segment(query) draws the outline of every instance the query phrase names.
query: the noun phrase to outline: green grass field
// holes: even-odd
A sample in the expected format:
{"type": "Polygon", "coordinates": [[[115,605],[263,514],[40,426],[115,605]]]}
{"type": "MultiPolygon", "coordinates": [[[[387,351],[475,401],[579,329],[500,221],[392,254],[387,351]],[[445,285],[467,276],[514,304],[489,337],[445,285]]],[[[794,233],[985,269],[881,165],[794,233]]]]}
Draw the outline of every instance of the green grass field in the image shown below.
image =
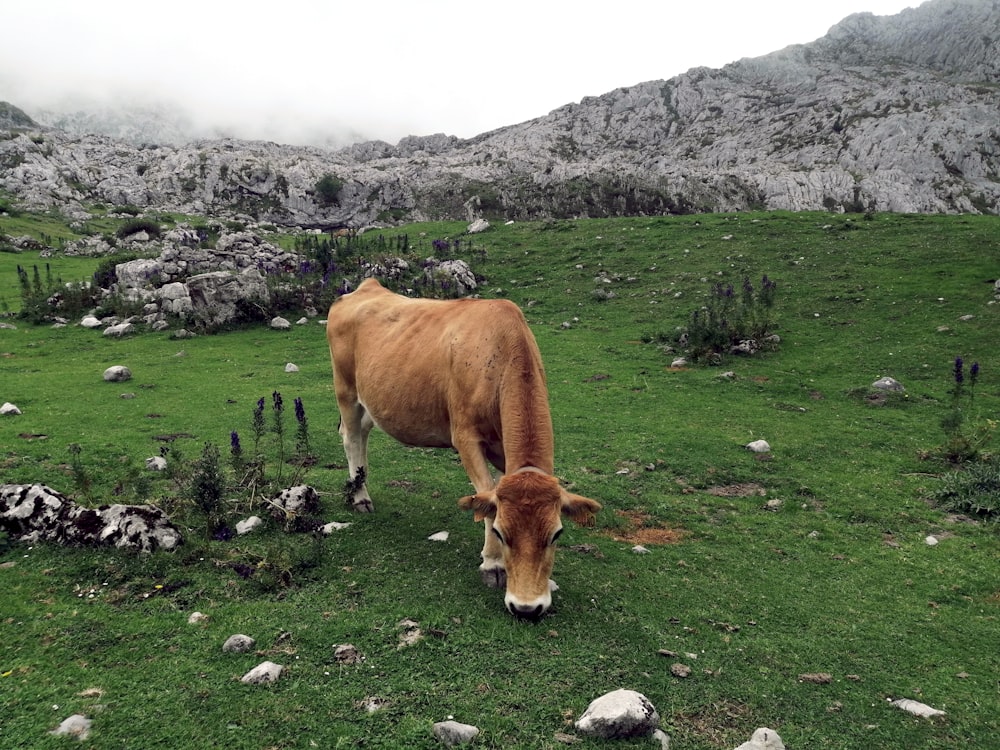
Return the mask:
{"type": "MultiPolygon", "coordinates": [[[[435,748],[430,725],[449,717],[481,727],[477,748],[555,748],[593,697],[622,686],[643,692],[656,706],[676,749],[729,750],[762,725],[776,729],[789,748],[992,747],[1000,734],[1000,540],[996,524],[945,513],[928,500],[950,466],[936,458],[950,401],[955,356],[981,364],[973,416],[979,424],[1000,417],[1000,309],[991,284],[1000,272],[1000,219],[989,217],[761,213],[528,223],[495,227],[474,240],[483,296],[506,296],[524,309],[545,359],[556,438],[556,473],[575,490],[605,505],[594,528],[567,527],[557,554],[553,613],[533,625],[506,615],[500,593],[483,588],[476,569],[483,531],[455,505],[470,486],[456,457],[448,452],[403,448],[377,432],[372,439],[369,484],[377,512],[355,517],[341,502],[346,473],[323,328],[315,322],[282,333],[258,327],[177,342],[160,333],[113,340],[75,326],[0,328],[0,400],[16,403],[24,414],[0,419],[0,483],[43,482],[81,500],[68,446],[78,445],[94,502],[136,501],[143,460],[168,445],[189,464],[209,441],[226,454],[232,429],[246,436],[258,398],[303,398],[317,461],[304,478],[321,492],[324,518],[353,524],[320,542],[272,524],[247,537],[216,542],[170,480],[156,475],[143,495],[175,514],[186,529],[186,544],[177,552],[150,555],[12,544],[0,556],[0,747],[62,748],[69,741],[46,733],[73,712],[93,718],[93,748],[435,748]],[[684,324],[717,281],[735,284],[764,274],[777,281],[778,352],[678,369],[652,340],[684,324]],[[243,686],[238,678],[266,658],[286,666],[286,676],[270,687],[243,686]],[[896,697],[913,698],[948,712],[935,720],[914,717],[887,704],[896,697]],[[869,399],[868,385],[887,374],[906,385],[905,397],[869,399]],[[255,654],[223,654],[221,644],[236,631],[257,638],[255,654]],[[418,621],[426,637],[413,646],[399,648],[402,619],[418,621]],[[112,364],[127,364],[135,376],[128,384],[103,383],[101,373],[112,364]],[[356,666],[336,663],[334,646],[354,643],[366,658],[356,666]],[[742,447],[762,437],[773,447],[764,458],[742,447]],[[674,662],[692,668],[686,679],[671,675],[674,662]],[[445,544],[426,540],[441,529],[452,534],[445,544]],[[195,610],[208,614],[207,623],[186,623],[195,610]],[[829,683],[799,676],[828,673],[829,683]]],[[[38,258],[0,253],[0,295],[16,310],[16,266],[38,258]]],[[[66,280],[86,277],[87,264],[55,257],[48,262],[66,280]]],[[[406,227],[411,236],[455,237],[463,224],[406,227]]],[[[649,747],[649,740],[629,740],[615,747],[649,747]]],[[[583,738],[575,748],[606,747],[583,738]]]]}

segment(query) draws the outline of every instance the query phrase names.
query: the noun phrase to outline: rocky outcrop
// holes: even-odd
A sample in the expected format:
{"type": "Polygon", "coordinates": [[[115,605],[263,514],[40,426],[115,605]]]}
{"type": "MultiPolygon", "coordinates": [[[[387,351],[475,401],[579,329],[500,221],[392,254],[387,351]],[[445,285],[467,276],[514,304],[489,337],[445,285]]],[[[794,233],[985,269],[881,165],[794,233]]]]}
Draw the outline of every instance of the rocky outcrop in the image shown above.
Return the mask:
{"type": "Polygon", "coordinates": [[[932,0],[892,17],[852,14],[821,39],[717,69],[697,68],[669,80],[647,82],[560,107],[544,117],[463,140],[443,135],[405,138],[394,146],[381,142],[358,144],[337,151],[228,140],[202,141],[183,146],[136,146],[99,136],[72,137],[59,132],[0,131],[0,187],[17,195],[28,207],[59,207],[70,214],[95,201],[204,215],[246,214],[263,221],[308,227],[366,226],[377,222],[465,217],[467,202],[475,196],[483,217],[523,218],[622,215],[761,209],[1000,213],[1000,3],[995,0],[932,0]]]}

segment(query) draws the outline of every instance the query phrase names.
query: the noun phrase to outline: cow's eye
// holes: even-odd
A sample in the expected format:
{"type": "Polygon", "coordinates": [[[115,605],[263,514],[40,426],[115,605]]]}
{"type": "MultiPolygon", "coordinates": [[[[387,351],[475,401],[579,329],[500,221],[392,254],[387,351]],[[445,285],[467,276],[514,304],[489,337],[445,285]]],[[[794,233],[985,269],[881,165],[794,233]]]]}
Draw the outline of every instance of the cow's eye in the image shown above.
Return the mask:
{"type": "Polygon", "coordinates": [[[560,528],[554,534],[551,541],[551,544],[555,544],[558,539],[561,535],[564,529],[560,528]]]}
{"type": "Polygon", "coordinates": [[[491,528],[493,533],[501,543],[505,543],[502,535],[496,527],[495,526],[491,528]]]}

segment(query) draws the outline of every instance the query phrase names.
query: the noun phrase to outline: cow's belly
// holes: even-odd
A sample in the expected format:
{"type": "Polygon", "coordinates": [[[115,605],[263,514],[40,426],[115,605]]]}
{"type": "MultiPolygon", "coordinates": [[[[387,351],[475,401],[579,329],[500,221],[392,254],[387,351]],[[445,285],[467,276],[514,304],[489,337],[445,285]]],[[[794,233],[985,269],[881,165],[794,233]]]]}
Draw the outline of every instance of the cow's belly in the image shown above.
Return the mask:
{"type": "Polygon", "coordinates": [[[422,401],[405,399],[395,401],[391,404],[381,404],[377,401],[371,402],[361,401],[377,427],[401,443],[410,446],[419,447],[452,448],[450,424],[446,410],[429,398],[422,401]]]}

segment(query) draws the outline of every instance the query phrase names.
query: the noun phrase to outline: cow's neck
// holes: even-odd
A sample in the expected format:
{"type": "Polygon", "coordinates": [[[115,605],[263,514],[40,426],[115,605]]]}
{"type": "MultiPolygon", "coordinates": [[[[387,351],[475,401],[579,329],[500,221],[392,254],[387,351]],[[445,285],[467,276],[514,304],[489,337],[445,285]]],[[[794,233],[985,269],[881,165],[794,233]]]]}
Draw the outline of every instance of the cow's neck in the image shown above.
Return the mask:
{"type": "Polygon", "coordinates": [[[506,472],[511,473],[525,467],[533,467],[551,475],[554,470],[554,439],[543,370],[537,354],[529,351],[522,357],[513,357],[508,366],[500,396],[500,415],[506,472]]]}

